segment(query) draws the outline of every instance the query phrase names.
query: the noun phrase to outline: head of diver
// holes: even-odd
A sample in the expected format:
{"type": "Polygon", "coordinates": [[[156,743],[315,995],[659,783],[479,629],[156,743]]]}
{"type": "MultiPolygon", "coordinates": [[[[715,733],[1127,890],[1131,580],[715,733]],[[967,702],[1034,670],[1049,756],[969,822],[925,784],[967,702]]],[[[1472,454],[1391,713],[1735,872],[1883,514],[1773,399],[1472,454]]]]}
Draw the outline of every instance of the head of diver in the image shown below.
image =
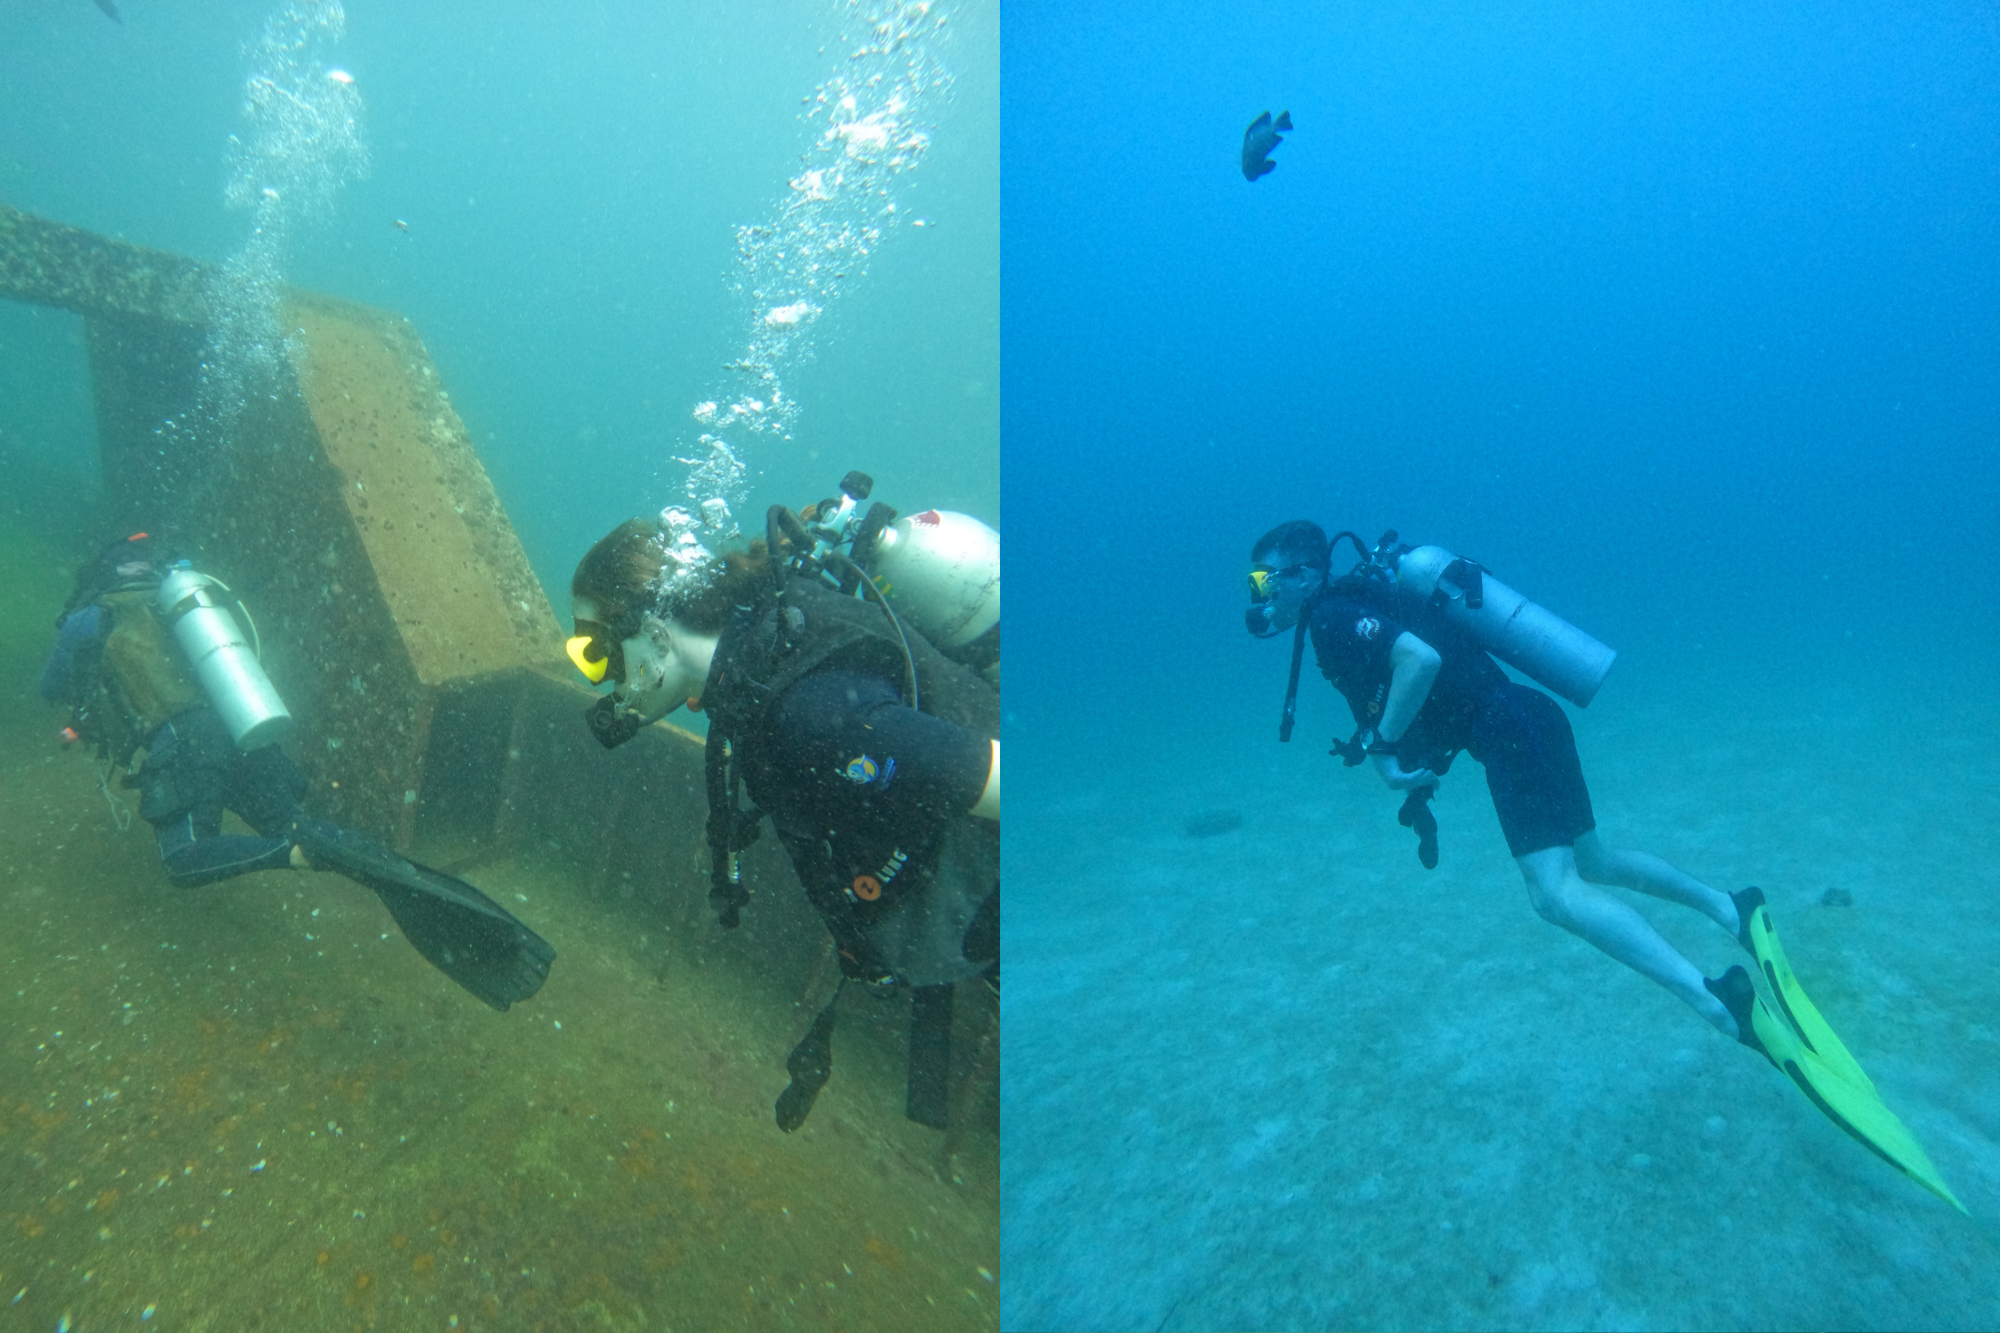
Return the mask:
{"type": "Polygon", "coordinates": [[[754,599],[754,589],[768,582],[768,564],[752,570],[748,556],[714,557],[698,544],[681,540],[657,520],[632,518],[599,540],[579,563],[570,588],[577,635],[568,644],[570,658],[592,682],[614,681],[617,690],[590,716],[602,740],[604,727],[617,720],[616,734],[627,739],[638,727],[667,715],[686,702],[696,709],[732,606],[754,599]]]}
{"type": "Polygon", "coordinates": [[[657,721],[684,704],[699,712],[701,692],[711,668],[718,641],[717,635],[703,633],[671,616],[648,611],[629,612],[606,624],[594,599],[580,595],[572,601],[576,635],[568,644],[570,659],[595,683],[611,680],[620,705],[646,722],[657,721]]]}
{"type": "Polygon", "coordinates": [[[1295,520],[1270,531],[1258,540],[1251,553],[1252,567],[1249,577],[1251,604],[1246,611],[1246,629],[1257,638],[1273,638],[1294,627],[1315,597],[1326,587],[1330,564],[1330,546],[1322,529],[1308,520],[1295,520]]]}

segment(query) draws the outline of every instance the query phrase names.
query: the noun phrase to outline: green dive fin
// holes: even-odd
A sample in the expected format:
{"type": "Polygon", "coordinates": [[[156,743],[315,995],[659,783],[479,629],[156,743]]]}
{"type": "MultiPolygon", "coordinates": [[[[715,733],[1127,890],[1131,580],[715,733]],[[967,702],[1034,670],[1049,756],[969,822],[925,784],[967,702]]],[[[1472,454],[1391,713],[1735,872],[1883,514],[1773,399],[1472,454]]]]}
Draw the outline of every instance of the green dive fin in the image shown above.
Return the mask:
{"type": "Polygon", "coordinates": [[[1816,1055],[1830,1070],[1872,1094],[1875,1086],[1800,986],[1781,947],[1762,891],[1754,886],[1732,895],[1742,924],[1739,939],[1752,954],[1768,983],[1781,1013],[1810,1053],[1816,1055]]]}
{"type": "Polygon", "coordinates": [[[1853,1138],[1962,1213],[1967,1211],[1942,1179],[1917,1139],[1871,1090],[1842,1075],[1808,1047],[1790,1025],[1776,1016],[1758,995],[1747,971],[1737,964],[1720,978],[1705,983],[1730,1011],[1742,1031],[1741,1043],[1759,1052],[1786,1074],[1818,1109],[1853,1138]]]}

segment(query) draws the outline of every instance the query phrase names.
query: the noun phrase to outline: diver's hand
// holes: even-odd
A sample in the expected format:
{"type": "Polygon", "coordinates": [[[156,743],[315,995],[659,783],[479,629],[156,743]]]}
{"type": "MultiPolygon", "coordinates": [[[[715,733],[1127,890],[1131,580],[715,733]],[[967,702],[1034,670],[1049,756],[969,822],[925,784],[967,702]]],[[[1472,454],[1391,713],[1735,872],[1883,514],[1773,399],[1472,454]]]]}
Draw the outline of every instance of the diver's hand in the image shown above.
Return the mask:
{"type": "Polygon", "coordinates": [[[1435,787],[1439,781],[1438,775],[1426,768],[1407,770],[1402,767],[1398,758],[1390,754],[1376,754],[1371,756],[1377,771],[1391,790],[1403,791],[1426,786],[1435,787]]]}

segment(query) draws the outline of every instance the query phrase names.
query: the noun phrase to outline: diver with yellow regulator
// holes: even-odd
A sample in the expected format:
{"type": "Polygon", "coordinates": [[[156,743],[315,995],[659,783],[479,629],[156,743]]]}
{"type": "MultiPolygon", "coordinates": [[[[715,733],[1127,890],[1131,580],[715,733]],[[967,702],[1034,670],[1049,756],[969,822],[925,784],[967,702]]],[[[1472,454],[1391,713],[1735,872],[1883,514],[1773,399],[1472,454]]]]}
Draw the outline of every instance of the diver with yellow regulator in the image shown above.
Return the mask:
{"type": "Polygon", "coordinates": [[[1291,667],[1279,739],[1290,740],[1304,645],[1310,637],[1321,672],[1347,699],[1357,731],[1332,749],[1351,767],[1370,761],[1385,785],[1405,796],[1399,820],[1418,834],[1420,862],[1428,869],[1438,864],[1437,824],[1426,803],[1461,750],[1482,764],[1500,824],[1538,914],[1662,986],[1725,1034],[1769,1059],[1842,1129],[1962,1212],[1962,1208],[1907,1127],[1879,1100],[1870,1081],[1799,986],[1780,946],[1761,889],[1722,893],[1646,852],[1613,848],[1600,841],[1568,718],[1546,693],[1509,680],[1494,657],[1581,707],[1588,706],[1612,665],[1613,651],[1494,578],[1489,571],[1440,547],[1403,545],[1392,530],[1370,548],[1349,531],[1332,539],[1310,520],[1293,520],[1266,533],[1252,548],[1247,630],[1262,639],[1292,631],[1291,667]],[[1771,992],[1768,1003],[1740,964],[1711,979],[1669,944],[1637,910],[1599,886],[1617,886],[1692,908],[1732,933],[1752,955],[1771,992]],[[1339,579],[1332,576],[1332,550],[1343,538],[1353,543],[1361,561],[1339,579]]]}
{"type": "MultiPolygon", "coordinates": [[[[862,511],[873,482],[858,471],[843,479],[840,495],[796,513],[776,505],[767,514],[765,540],[718,556],[697,540],[698,521],[679,509],[622,524],[584,555],[573,580],[571,658],[588,679],[616,687],[587,712],[592,733],[609,749],[683,705],[707,714],[708,837],[713,857],[711,901],[724,928],[735,927],[749,895],[736,861],[768,816],[837,948],[843,977],[883,994],[910,990],[913,1004],[908,1115],[942,1129],[952,989],[960,981],[998,979],[999,659],[999,548],[994,530],[966,516],[933,510],[902,518],[879,502],[862,511]],[[739,787],[756,805],[742,810],[739,787]]],[[[775,1108],[782,1129],[797,1129],[828,1076],[836,991],[787,1062],[794,1078],[775,1108]]]]}

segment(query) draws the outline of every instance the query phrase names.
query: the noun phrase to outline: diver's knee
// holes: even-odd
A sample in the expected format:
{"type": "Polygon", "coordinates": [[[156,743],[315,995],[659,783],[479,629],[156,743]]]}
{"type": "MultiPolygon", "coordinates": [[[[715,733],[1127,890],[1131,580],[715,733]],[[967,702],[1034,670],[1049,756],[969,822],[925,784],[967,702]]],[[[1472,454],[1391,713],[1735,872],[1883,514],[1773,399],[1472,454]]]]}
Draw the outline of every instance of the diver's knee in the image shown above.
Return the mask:
{"type": "Polygon", "coordinates": [[[1567,929],[1573,926],[1575,918],[1570,902],[1566,896],[1558,894],[1536,894],[1531,896],[1534,909],[1543,920],[1551,924],[1567,929]]]}
{"type": "Polygon", "coordinates": [[[1543,920],[1563,928],[1573,930],[1578,919],[1577,906],[1577,890],[1581,886],[1567,878],[1550,882],[1530,878],[1529,891],[1531,904],[1536,912],[1543,920]]]}

